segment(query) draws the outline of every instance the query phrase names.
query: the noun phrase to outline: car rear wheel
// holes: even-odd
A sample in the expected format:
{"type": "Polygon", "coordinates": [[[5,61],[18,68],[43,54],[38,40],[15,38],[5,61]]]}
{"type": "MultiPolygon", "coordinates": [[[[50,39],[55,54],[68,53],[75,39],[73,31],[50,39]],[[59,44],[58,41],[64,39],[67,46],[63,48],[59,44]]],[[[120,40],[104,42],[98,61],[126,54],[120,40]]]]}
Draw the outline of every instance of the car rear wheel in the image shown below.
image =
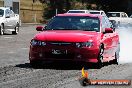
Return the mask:
{"type": "Polygon", "coordinates": [[[118,66],[119,62],[119,53],[115,53],[115,59],[113,60],[113,64],[117,64],[118,66]]]}
{"type": "Polygon", "coordinates": [[[98,54],[98,59],[97,68],[101,68],[103,65],[103,57],[104,49],[101,45],[99,55],[98,54]]]}
{"type": "Polygon", "coordinates": [[[119,62],[119,58],[120,48],[120,42],[119,42],[117,51],[115,53],[115,58],[112,62],[112,64],[117,64],[118,66],[119,62]]]}
{"type": "Polygon", "coordinates": [[[0,35],[3,35],[4,33],[4,28],[2,24],[0,27],[0,35]]]}
{"type": "Polygon", "coordinates": [[[117,22],[117,27],[120,27],[120,21],[117,22]]]}
{"type": "Polygon", "coordinates": [[[19,31],[19,26],[18,24],[15,28],[15,31],[11,31],[13,32],[11,33],[17,35],[19,31]]]}

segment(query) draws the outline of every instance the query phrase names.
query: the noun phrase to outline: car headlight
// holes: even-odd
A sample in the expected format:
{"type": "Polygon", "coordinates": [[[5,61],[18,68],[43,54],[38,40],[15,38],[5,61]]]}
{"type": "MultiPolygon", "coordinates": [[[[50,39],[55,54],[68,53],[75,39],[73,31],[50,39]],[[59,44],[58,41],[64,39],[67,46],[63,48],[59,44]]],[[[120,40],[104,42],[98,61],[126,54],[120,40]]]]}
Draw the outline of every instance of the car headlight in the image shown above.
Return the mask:
{"type": "Polygon", "coordinates": [[[76,43],[76,47],[79,48],[86,47],[91,48],[93,46],[93,42],[85,42],[81,43],[76,43]]]}
{"type": "Polygon", "coordinates": [[[31,40],[31,45],[34,46],[45,46],[47,44],[45,42],[36,40],[31,40]]]}

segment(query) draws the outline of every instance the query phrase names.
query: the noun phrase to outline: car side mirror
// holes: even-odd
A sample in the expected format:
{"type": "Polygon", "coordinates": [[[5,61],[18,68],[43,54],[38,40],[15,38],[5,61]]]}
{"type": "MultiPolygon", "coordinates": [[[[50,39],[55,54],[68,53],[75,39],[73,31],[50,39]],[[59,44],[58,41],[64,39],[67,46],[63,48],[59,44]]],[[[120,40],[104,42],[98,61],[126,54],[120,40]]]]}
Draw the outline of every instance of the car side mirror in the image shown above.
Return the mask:
{"type": "Polygon", "coordinates": [[[111,28],[105,28],[105,32],[103,33],[113,33],[113,29],[111,28]]]}
{"type": "Polygon", "coordinates": [[[43,28],[45,27],[41,26],[37,26],[36,29],[38,31],[43,31],[43,28]]]}

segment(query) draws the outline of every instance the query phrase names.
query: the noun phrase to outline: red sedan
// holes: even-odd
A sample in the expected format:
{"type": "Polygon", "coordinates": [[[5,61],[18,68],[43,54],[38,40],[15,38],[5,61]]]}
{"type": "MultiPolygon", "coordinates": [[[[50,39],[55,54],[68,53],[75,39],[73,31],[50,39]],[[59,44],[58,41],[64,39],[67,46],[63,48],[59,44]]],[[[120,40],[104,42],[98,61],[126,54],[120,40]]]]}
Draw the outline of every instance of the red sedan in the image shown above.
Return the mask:
{"type": "Polygon", "coordinates": [[[89,14],[84,14],[86,13],[81,14],[77,13],[78,14],[72,14],[67,13],[63,14],[59,14],[51,19],[48,24],[44,27],[39,26],[35,29],[38,31],[42,31],[34,36],[34,37],[31,41],[30,46],[29,59],[32,66],[33,64],[33,66],[38,64],[38,62],[54,62],[59,61],[82,62],[86,62],[97,63],[97,65],[101,67],[104,62],[108,62],[112,60],[114,62],[112,63],[118,64],[119,52],[120,51],[119,38],[118,34],[117,34],[112,26],[112,25],[106,16],[97,15],[89,14]]]}

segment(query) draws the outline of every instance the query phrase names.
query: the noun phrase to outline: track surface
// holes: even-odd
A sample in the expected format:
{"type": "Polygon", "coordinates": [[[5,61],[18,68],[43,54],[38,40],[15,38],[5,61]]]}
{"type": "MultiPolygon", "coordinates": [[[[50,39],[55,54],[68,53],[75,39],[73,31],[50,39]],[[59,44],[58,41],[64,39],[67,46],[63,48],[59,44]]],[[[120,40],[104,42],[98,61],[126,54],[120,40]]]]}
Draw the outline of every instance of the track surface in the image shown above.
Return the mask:
{"type": "MultiPolygon", "coordinates": [[[[21,29],[19,34],[17,35],[10,35],[10,33],[7,34],[3,36],[0,36],[0,88],[82,88],[82,86],[80,85],[78,80],[81,76],[81,70],[82,66],[70,65],[68,65],[62,66],[62,64],[56,65],[52,64],[48,66],[44,67],[40,69],[35,69],[30,66],[28,59],[29,44],[31,39],[37,32],[35,29],[36,25],[24,25],[19,29],[21,29]]],[[[126,28],[118,28],[117,31],[120,35],[121,48],[120,59],[120,64],[118,65],[111,65],[105,66],[100,69],[93,69],[91,65],[88,69],[86,69],[89,73],[89,78],[92,79],[128,79],[132,80],[132,56],[131,52],[132,48],[132,30],[131,26],[126,28]]],[[[118,86],[112,86],[114,87],[108,86],[90,86],[85,88],[132,88],[132,86],[122,86],[124,87],[118,86]]]]}

